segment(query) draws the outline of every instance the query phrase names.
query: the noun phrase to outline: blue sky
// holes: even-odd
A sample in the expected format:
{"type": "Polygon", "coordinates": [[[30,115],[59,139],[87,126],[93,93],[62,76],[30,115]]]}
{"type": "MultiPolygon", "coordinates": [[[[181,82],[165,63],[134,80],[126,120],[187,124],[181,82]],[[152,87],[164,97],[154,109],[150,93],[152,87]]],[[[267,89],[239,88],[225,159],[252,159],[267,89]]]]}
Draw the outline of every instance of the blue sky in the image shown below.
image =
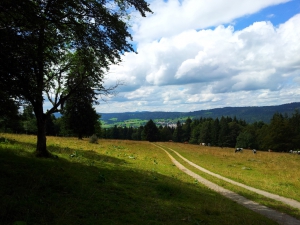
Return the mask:
{"type": "Polygon", "coordinates": [[[150,7],[154,13],[144,18],[134,13],[130,22],[133,39],[138,54],[127,53],[123,56],[121,65],[112,65],[105,79],[105,85],[110,86],[121,80],[124,84],[117,89],[118,94],[109,98],[96,107],[97,112],[101,113],[114,112],[151,111],[178,111],[183,112],[231,106],[255,106],[276,105],[300,101],[300,0],[210,0],[168,0],[149,0],[150,7]]]}
{"type": "Polygon", "coordinates": [[[300,13],[300,1],[298,0],[294,0],[283,4],[280,4],[268,7],[263,9],[258,12],[251,15],[247,15],[243,17],[236,19],[235,29],[238,30],[242,29],[258,21],[265,21],[267,20],[271,22],[274,26],[278,26],[280,24],[285,22],[293,16],[299,13],[300,13]]]}

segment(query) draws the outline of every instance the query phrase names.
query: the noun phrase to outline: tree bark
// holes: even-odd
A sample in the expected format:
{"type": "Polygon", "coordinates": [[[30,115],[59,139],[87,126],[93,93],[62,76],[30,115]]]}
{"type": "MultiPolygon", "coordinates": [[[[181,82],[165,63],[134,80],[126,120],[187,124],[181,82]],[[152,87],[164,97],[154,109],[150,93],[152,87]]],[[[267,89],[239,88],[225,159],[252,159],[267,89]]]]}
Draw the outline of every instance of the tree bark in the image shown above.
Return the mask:
{"type": "Polygon", "coordinates": [[[50,152],[48,152],[46,145],[46,120],[45,115],[43,115],[37,117],[37,129],[38,127],[37,134],[37,141],[36,152],[36,156],[41,157],[49,157],[51,156],[50,152]]]}
{"type": "Polygon", "coordinates": [[[36,104],[39,106],[34,107],[35,114],[37,121],[37,142],[36,151],[35,153],[37,157],[42,157],[47,158],[52,157],[52,154],[47,150],[46,141],[46,128],[47,116],[43,111],[43,105],[42,103],[40,104],[36,104]]]}

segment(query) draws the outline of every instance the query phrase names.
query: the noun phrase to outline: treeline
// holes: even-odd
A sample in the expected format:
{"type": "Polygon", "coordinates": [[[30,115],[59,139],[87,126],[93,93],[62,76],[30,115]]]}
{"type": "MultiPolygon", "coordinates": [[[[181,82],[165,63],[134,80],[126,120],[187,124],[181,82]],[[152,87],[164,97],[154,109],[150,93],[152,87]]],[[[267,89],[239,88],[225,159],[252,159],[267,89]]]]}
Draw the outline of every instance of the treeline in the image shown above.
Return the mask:
{"type": "MultiPolygon", "coordinates": [[[[176,127],[162,126],[158,126],[150,119],[145,125],[137,128],[129,127],[120,127],[102,128],[98,119],[90,116],[86,117],[77,117],[71,120],[65,115],[60,118],[56,118],[52,115],[50,119],[47,121],[46,134],[50,136],[76,136],[79,138],[88,137],[95,133],[99,138],[112,139],[158,141],[165,141],[184,142],[192,144],[203,144],[211,146],[228,147],[237,147],[264,150],[269,150],[281,152],[286,152],[290,150],[300,150],[300,114],[298,110],[294,110],[296,111],[290,116],[279,113],[274,114],[269,124],[262,122],[247,123],[245,120],[239,120],[235,117],[207,118],[192,119],[188,118],[184,123],[178,121],[176,127]]],[[[33,134],[37,133],[36,119],[33,113],[32,107],[29,106],[24,108],[22,113],[11,113],[12,117],[0,117],[0,132],[7,132],[33,134]]]]}
{"type": "Polygon", "coordinates": [[[186,142],[192,144],[203,144],[211,146],[228,147],[237,147],[253,149],[268,150],[282,152],[286,152],[292,149],[296,150],[300,149],[300,114],[297,109],[292,116],[283,115],[280,113],[275,113],[272,118],[269,124],[262,122],[256,122],[249,124],[244,121],[246,120],[239,120],[231,117],[211,118],[187,119],[183,124],[178,121],[176,127],[161,126],[157,127],[155,123],[151,120],[144,126],[137,128],[118,127],[116,126],[102,130],[102,138],[115,139],[144,140],[153,141],[163,141],[186,142]]]}
{"type": "MultiPolygon", "coordinates": [[[[89,105],[80,108],[83,111],[75,110],[75,112],[66,109],[61,118],[57,118],[52,114],[47,121],[46,126],[46,135],[51,136],[67,136],[78,137],[80,140],[84,137],[88,137],[94,134],[101,138],[101,128],[100,117],[93,108],[89,105]]],[[[19,108],[15,106],[14,110],[11,110],[9,114],[0,114],[0,132],[13,133],[29,134],[36,135],[38,131],[36,118],[33,111],[33,107],[30,105],[24,107],[22,112],[19,112],[19,108]]],[[[74,107],[68,107],[68,104],[70,104],[70,99],[65,108],[77,109],[78,107],[71,105],[74,107]]]]}

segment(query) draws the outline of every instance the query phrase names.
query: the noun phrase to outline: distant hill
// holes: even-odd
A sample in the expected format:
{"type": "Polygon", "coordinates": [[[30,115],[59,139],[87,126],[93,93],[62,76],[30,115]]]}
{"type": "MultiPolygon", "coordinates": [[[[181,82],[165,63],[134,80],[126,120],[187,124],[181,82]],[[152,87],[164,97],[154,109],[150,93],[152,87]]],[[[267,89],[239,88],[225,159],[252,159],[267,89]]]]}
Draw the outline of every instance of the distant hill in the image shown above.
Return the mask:
{"type": "Polygon", "coordinates": [[[258,121],[262,121],[268,124],[273,115],[277,112],[283,114],[292,115],[296,109],[300,109],[300,102],[292,103],[274,106],[243,107],[229,107],[219,108],[189,112],[138,112],[112,113],[99,113],[101,116],[101,120],[106,124],[110,125],[118,123],[119,124],[125,121],[130,120],[136,120],[147,121],[151,119],[159,121],[164,121],[173,122],[178,120],[183,121],[188,117],[193,118],[199,118],[201,117],[206,118],[210,117],[214,119],[228,116],[233,118],[233,117],[244,120],[249,123],[252,123],[258,121]]]}

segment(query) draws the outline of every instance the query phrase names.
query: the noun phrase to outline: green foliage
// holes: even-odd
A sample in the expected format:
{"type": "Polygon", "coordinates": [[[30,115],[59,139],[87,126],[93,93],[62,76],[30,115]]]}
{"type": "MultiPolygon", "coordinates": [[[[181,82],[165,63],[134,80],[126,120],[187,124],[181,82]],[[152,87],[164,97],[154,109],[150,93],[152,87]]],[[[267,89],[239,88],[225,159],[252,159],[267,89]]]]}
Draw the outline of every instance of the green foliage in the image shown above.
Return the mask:
{"type": "Polygon", "coordinates": [[[276,113],[271,120],[271,122],[269,126],[268,127],[268,132],[266,135],[266,141],[269,145],[269,148],[276,151],[289,151],[289,150],[294,148],[292,140],[293,136],[293,128],[291,127],[296,126],[290,123],[288,118],[283,116],[282,114],[276,113]]]}
{"type": "Polygon", "coordinates": [[[166,126],[162,127],[160,127],[159,130],[159,137],[160,141],[167,141],[172,140],[172,129],[170,127],[166,126]]]}
{"type": "Polygon", "coordinates": [[[37,122],[37,156],[49,156],[46,146],[46,122],[50,115],[62,109],[66,101],[72,97],[79,90],[82,83],[87,84],[100,95],[109,95],[118,84],[114,87],[104,88],[103,83],[104,74],[111,64],[115,64],[121,62],[121,54],[134,50],[130,41],[132,39],[126,19],[133,9],[137,10],[142,16],[151,11],[147,2],[143,0],[105,0],[101,1],[95,0],[89,0],[75,1],[71,0],[59,1],[20,0],[12,1],[5,0],[0,2],[0,25],[1,29],[0,42],[0,72],[1,88],[7,96],[12,96],[27,101],[32,105],[37,122]],[[53,106],[47,112],[43,112],[45,95],[53,106]]]}
{"type": "Polygon", "coordinates": [[[192,120],[189,118],[188,117],[182,127],[183,133],[183,140],[184,142],[188,142],[190,140],[191,134],[191,126],[192,120]]]}
{"type": "MultiPolygon", "coordinates": [[[[245,121],[234,118],[226,117],[221,117],[221,119],[204,118],[189,120],[184,124],[181,124],[178,120],[176,129],[166,126],[164,127],[160,126],[157,140],[166,141],[172,140],[176,142],[182,142],[188,140],[189,143],[194,144],[205,143],[211,146],[230,147],[238,147],[265,150],[271,149],[275,151],[283,151],[287,152],[291,149],[300,149],[300,137],[299,130],[300,113],[296,110],[294,114],[290,117],[275,113],[269,125],[262,122],[256,122],[252,124],[247,124],[245,121]]],[[[147,140],[145,131],[148,132],[143,127],[137,128],[116,127],[108,129],[108,131],[115,135],[111,136],[106,136],[106,138],[125,139],[129,139],[129,138],[121,134],[131,129],[131,136],[133,140],[147,140]]],[[[152,121],[151,124],[155,122],[152,121]]]]}
{"type": "Polygon", "coordinates": [[[201,143],[211,143],[211,121],[209,120],[206,121],[201,124],[200,130],[199,141],[201,143]]]}
{"type": "Polygon", "coordinates": [[[229,128],[229,124],[227,124],[231,121],[230,120],[227,116],[227,118],[223,117],[221,117],[220,122],[220,127],[218,139],[218,145],[222,147],[224,147],[228,146],[228,142],[229,128]]]}
{"type": "Polygon", "coordinates": [[[96,129],[101,132],[101,128],[99,122],[100,116],[96,112],[93,106],[93,103],[98,103],[94,101],[96,93],[90,86],[89,82],[84,82],[79,85],[77,92],[73,94],[73,96],[69,98],[66,102],[63,112],[62,118],[62,122],[64,125],[64,129],[70,131],[74,134],[81,140],[84,136],[89,136],[96,132],[96,129]]]}
{"type": "Polygon", "coordinates": [[[8,132],[19,131],[21,130],[20,117],[18,110],[19,108],[19,104],[10,95],[4,92],[4,88],[1,87],[2,85],[0,84],[0,130],[4,132],[8,132]]]}
{"type": "Polygon", "coordinates": [[[250,133],[246,131],[242,132],[241,132],[237,138],[236,147],[245,148],[255,148],[253,143],[254,139],[253,135],[250,133]]]}
{"type": "Polygon", "coordinates": [[[146,140],[152,142],[157,141],[159,140],[158,133],[159,135],[159,131],[156,125],[153,121],[153,120],[150,119],[146,124],[144,127],[142,135],[142,140],[146,140]]]}
{"type": "Polygon", "coordinates": [[[22,117],[23,127],[24,131],[25,129],[26,134],[36,134],[37,132],[37,123],[36,118],[33,111],[33,107],[30,105],[26,105],[28,106],[24,106],[22,117]]]}
{"type": "Polygon", "coordinates": [[[184,136],[182,126],[183,125],[179,122],[181,121],[177,121],[176,127],[174,131],[172,140],[176,142],[182,142],[183,140],[183,134],[184,136]]]}

